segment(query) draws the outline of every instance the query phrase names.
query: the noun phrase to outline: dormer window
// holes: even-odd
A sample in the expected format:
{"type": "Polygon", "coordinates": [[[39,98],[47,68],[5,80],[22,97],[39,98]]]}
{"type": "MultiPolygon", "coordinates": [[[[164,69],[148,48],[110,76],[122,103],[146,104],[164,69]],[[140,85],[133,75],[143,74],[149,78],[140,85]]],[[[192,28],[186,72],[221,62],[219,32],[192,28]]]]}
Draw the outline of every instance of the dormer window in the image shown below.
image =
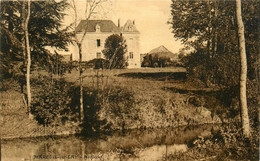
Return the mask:
{"type": "Polygon", "coordinates": [[[132,26],[128,26],[128,30],[131,31],[133,31],[133,27],[132,26]]]}
{"type": "Polygon", "coordinates": [[[97,23],[96,28],[96,32],[100,32],[100,27],[97,23]]]}

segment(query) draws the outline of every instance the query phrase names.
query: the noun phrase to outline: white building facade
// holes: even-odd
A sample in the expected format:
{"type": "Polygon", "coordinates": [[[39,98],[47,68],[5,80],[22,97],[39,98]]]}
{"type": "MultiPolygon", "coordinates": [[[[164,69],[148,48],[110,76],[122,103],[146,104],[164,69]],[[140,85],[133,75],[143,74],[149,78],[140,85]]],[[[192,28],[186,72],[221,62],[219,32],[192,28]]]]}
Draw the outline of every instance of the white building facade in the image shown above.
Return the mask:
{"type": "MultiPolygon", "coordinates": [[[[140,34],[138,30],[136,29],[135,25],[135,21],[128,20],[123,27],[120,26],[120,19],[117,26],[110,20],[82,20],[76,28],[77,34],[78,39],[80,40],[85,32],[86,30],[86,35],[83,41],[82,46],[82,61],[89,61],[98,58],[105,58],[102,52],[103,48],[104,50],[105,41],[110,35],[115,34],[122,35],[127,45],[127,52],[125,55],[126,61],[127,59],[128,64],[127,68],[141,68],[140,57],[140,53],[139,38],[140,34]]],[[[72,54],[72,60],[79,60],[79,54],[78,47],[74,45],[74,50],[72,54]]]]}

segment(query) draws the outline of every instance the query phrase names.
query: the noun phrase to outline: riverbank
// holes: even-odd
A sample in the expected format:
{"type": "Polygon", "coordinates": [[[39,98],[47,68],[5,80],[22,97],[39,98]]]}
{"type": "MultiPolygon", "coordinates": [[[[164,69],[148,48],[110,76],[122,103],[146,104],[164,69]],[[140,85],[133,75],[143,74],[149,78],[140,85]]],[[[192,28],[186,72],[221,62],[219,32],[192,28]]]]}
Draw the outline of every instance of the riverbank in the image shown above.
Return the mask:
{"type": "Polygon", "coordinates": [[[259,161],[259,128],[251,128],[251,137],[247,139],[242,135],[242,130],[239,125],[230,124],[228,127],[222,126],[217,133],[209,135],[208,137],[202,137],[204,136],[199,137],[192,142],[187,150],[182,152],[173,153],[170,155],[164,157],[163,160],[170,160],[174,161],[185,160],[196,160],[219,161],[229,161],[242,160],[259,161]]]}
{"type": "MultiPolygon", "coordinates": [[[[207,137],[212,133],[214,133],[218,131],[220,127],[213,125],[204,125],[202,126],[192,126],[176,128],[158,128],[142,130],[138,129],[122,131],[117,131],[113,132],[109,135],[105,135],[97,137],[87,138],[76,136],[52,137],[29,138],[25,139],[20,139],[6,140],[2,141],[2,159],[6,161],[10,160],[10,161],[34,158],[35,157],[48,157],[52,156],[51,161],[54,157],[65,158],[70,156],[73,161],[77,161],[84,157],[97,156],[103,157],[95,160],[103,160],[112,161],[121,159],[122,160],[160,160],[166,155],[167,156],[183,150],[188,150],[190,143],[200,136],[207,137]]],[[[87,158],[84,160],[91,160],[91,158],[87,158]]]]}
{"type": "Polygon", "coordinates": [[[23,100],[23,96],[19,91],[15,90],[17,88],[13,87],[11,88],[13,89],[9,89],[6,91],[1,91],[0,96],[1,103],[0,110],[0,126],[1,124],[0,135],[1,139],[27,138],[33,137],[37,137],[55,135],[67,135],[72,134],[79,133],[78,123],[74,123],[64,125],[56,126],[44,126],[39,124],[35,119],[36,118],[29,118],[27,113],[27,109],[25,108],[23,100]]]}
{"type": "MultiPolygon", "coordinates": [[[[0,134],[1,138],[15,138],[32,137],[81,133],[84,135],[90,134],[90,129],[94,129],[101,132],[104,130],[111,131],[117,130],[138,129],[166,127],[178,127],[183,126],[204,124],[221,123],[221,118],[215,113],[207,108],[200,100],[196,100],[197,96],[191,93],[184,93],[174,90],[169,90],[172,86],[183,87],[189,89],[191,85],[186,82],[185,75],[176,73],[184,71],[176,69],[160,71],[162,69],[148,69],[147,74],[145,71],[127,70],[105,71],[87,71],[84,81],[85,97],[85,112],[87,120],[81,126],[77,120],[77,105],[70,102],[66,106],[70,109],[74,109],[73,113],[68,113],[64,116],[71,119],[64,122],[55,120],[52,124],[45,126],[36,121],[37,118],[29,119],[27,115],[23,100],[23,96],[19,91],[19,86],[14,82],[10,84],[6,83],[5,88],[9,86],[6,91],[1,91],[1,110],[0,119],[1,129],[0,134]],[[137,77],[135,73],[139,73],[137,77]]],[[[33,78],[33,96],[40,100],[41,94],[48,95],[50,81],[47,73],[45,77],[39,76],[39,73],[34,73],[33,78]]],[[[61,85],[56,88],[63,91],[51,96],[59,99],[69,98],[74,97],[70,101],[78,102],[78,95],[67,95],[63,86],[71,87],[66,82],[77,82],[77,72],[75,71],[70,74],[63,75],[65,82],[59,83],[58,77],[56,84],[61,85]],[[58,98],[55,95],[61,95],[58,98]]],[[[76,94],[77,86],[71,90],[76,94]]],[[[48,105],[49,101],[44,100],[45,104],[44,106],[48,105]]],[[[58,101],[53,100],[55,104],[58,101]]],[[[61,107],[64,105],[57,104],[61,107]]]]}
{"type": "MultiPolygon", "coordinates": [[[[190,125],[198,125],[202,124],[221,123],[218,118],[218,120],[212,119],[210,111],[203,107],[199,107],[195,108],[194,107],[180,108],[179,106],[175,107],[169,107],[164,104],[159,107],[163,110],[169,110],[158,114],[158,107],[159,103],[153,102],[149,102],[149,98],[145,100],[144,98],[137,101],[132,110],[137,112],[133,112],[130,114],[138,116],[138,119],[132,117],[128,117],[122,118],[112,116],[104,115],[101,117],[106,117],[108,122],[107,124],[111,124],[110,130],[114,131],[115,130],[140,129],[149,128],[172,127],[178,128],[178,127],[190,125]],[[125,129],[120,125],[124,124],[124,128],[125,129]]],[[[23,95],[19,92],[15,90],[11,89],[12,90],[2,91],[0,96],[2,101],[1,104],[0,122],[1,126],[0,133],[1,139],[8,140],[8,139],[23,138],[37,137],[46,136],[61,136],[75,134],[80,134],[82,129],[77,122],[69,122],[55,126],[44,126],[40,124],[34,119],[30,119],[26,113],[23,101],[23,95]]],[[[157,97],[157,101],[163,101],[162,97],[157,97]]],[[[108,113],[107,109],[103,109],[103,113],[108,113]]],[[[104,118],[100,118],[101,121],[104,118]]]]}

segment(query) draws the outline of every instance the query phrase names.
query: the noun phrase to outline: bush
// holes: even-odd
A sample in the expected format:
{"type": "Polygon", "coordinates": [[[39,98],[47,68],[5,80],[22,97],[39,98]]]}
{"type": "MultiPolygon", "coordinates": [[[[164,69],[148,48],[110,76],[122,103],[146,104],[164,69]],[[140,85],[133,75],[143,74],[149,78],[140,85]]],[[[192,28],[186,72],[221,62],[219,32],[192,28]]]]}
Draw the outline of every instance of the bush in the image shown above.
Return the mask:
{"type": "MultiPolygon", "coordinates": [[[[257,137],[252,137],[252,139],[250,140],[244,139],[242,135],[242,130],[237,127],[231,125],[231,127],[222,127],[217,133],[213,135],[212,134],[210,138],[200,138],[195,141],[194,140],[194,145],[201,153],[205,153],[208,155],[214,155],[216,156],[216,160],[225,160],[229,159],[236,160],[246,160],[248,159],[253,160],[257,160],[258,156],[256,152],[258,147],[258,141],[257,137]]],[[[254,136],[255,132],[253,132],[254,136]]]]}
{"type": "MultiPolygon", "coordinates": [[[[83,133],[88,135],[100,132],[109,131],[115,129],[124,129],[124,125],[129,123],[129,120],[136,119],[137,112],[134,108],[135,101],[134,100],[134,94],[131,92],[126,90],[119,87],[108,87],[101,91],[98,89],[84,87],[83,94],[84,119],[82,125],[83,129],[83,133]]],[[[79,86],[76,86],[71,83],[66,82],[62,79],[58,80],[53,78],[53,80],[46,76],[40,76],[36,79],[34,79],[32,84],[34,96],[33,97],[32,108],[32,112],[39,123],[45,125],[58,125],[63,124],[67,121],[78,121],[80,109],[80,90],[79,86]]]]}
{"type": "MultiPolygon", "coordinates": [[[[96,89],[85,87],[83,93],[84,120],[82,125],[83,129],[82,133],[89,136],[90,135],[117,129],[124,129],[123,125],[126,124],[128,118],[132,118],[136,113],[134,110],[134,100],[133,93],[119,87],[108,87],[101,91],[96,89]]],[[[72,95],[70,106],[74,110],[79,111],[80,88],[76,87],[69,92],[73,94],[72,95]]]]}
{"type": "Polygon", "coordinates": [[[59,124],[58,122],[62,121],[63,123],[67,120],[70,120],[75,114],[75,109],[74,111],[70,108],[71,98],[69,91],[69,89],[73,87],[71,83],[68,83],[63,80],[51,80],[49,77],[40,75],[38,78],[33,80],[32,86],[35,94],[32,99],[32,112],[35,116],[36,120],[41,124],[46,125],[55,124],[59,124]]]}
{"type": "Polygon", "coordinates": [[[164,67],[177,66],[177,61],[174,61],[172,60],[168,57],[158,57],[158,55],[152,56],[154,55],[146,55],[143,60],[142,64],[140,65],[143,67],[155,67],[153,68],[160,67],[164,67]]]}
{"type": "Polygon", "coordinates": [[[115,87],[107,89],[103,92],[102,98],[103,96],[102,108],[99,112],[99,117],[102,118],[106,118],[108,126],[109,125],[114,125],[113,129],[117,128],[118,129],[123,129],[124,131],[126,124],[128,128],[129,127],[131,123],[132,120],[137,120],[138,118],[137,119],[138,110],[136,110],[135,105],[134,93],[125,89],[118,87],[115,87]]]}
{"type": "MultiPolygon", "coordinates": [[[[210,57],[206,49],[199,49],[201,50],[191,52],[189,55],[183,56],[181,60],[187,70],[187,73],[189,80],[199,80],[203,82],[206,87],[220,89],[218,95],[215,97],[222,102],[227,108],[221,111],[227,114],[232,118],[238,114],[239,108],[232,106],[239,103],[239,89],[240,63],[239,54],[234,54],[234,52],[218,53],[215,57],[210,57]]],[[[248,61],[247,88],[248,110],[250,119],[254,126],[257,126],[259,121],[259,112],[258,108],[260,99],[259,97],[259,86],[257,82],[259,76],[255,71],[256,67],[251,65],[255,60],[249,57],[248,61]]]]}
{"type": "Polygon", "coordinates": [[[100,58],[91,60],[89,62],[88,61],[86,67],[88,68],[101,69],[99,68],[106,69],[109,67],[109,60],[104,59],[100,58]]]}
{"type": "Polygon", "coordinates": [[[248,140],[243,138],[241,129],[232,125],[228,126],[222,126],[221,129],[216,132],[213,132],[208,138],[200,137],[198,138],[191,143],[188,151],[180,154],[169,156],[166,160],[176,159],[181,160],[217,160],[215,161],[224,160],[259,160],[259,151],[258,153],[259,146],[258,129],[254,129],[252,133],[253,134],[252,138],[248,140]]]}

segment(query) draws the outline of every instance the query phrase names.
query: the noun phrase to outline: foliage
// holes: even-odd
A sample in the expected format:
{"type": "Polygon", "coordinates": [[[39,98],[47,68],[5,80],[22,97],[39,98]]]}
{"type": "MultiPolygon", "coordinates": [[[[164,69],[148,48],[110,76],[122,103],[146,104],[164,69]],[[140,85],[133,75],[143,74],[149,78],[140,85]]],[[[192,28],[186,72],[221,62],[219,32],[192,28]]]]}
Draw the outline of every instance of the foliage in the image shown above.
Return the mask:
{"type": "MultiPolygon", "coordinates": [[[[184,64],[188,67],[188,72],[193,76],[200,79],[209,86],[234,86],[238,84],[239,78],[239,67],[240,63],[238,47],[238,42],[235,3],[235,1],[224,0],[226,1],[182,1],[172,0],[171,10],[172,14],[172,20],[169,22],[172,26],[172,31],[175,37],[179,39],[188,46],[193,48],[193,52],[184,60],[184,64]]],[[[258,52],[257,48],[258,44],[258,29],[259,23],[259,1],[247,1],[243,0],[243,15],[245,27],[245,31],[247,54],[249,67],[248,68],[248,75],[249,79],[253,79],[257,78],[257,69],[255,66],[257,59],[258,52]]]]}
{"type": "Polygon", "coordinates": [[[257,128],[259,125],[260,111],[259,113],[260,101],[260,94],[259,83],[257,79],[253,79],[255,80],[248,80],[247,85],[248,88],[247,93],[248,104],[249,114],[251,121],[253,127],[257,128]]]}
{"type": "MultiPolygon", "coordinates": [[[[100,91],[96,89],[90,88],[84,88],[84,92],[83,97],[84,101],[83,106],[84,104],[84,120],[82,125],[83,129],[82,133],[89,135],[111,130],[111,124],[116,124],[113,126],[121,127],[126,119],[127,115],[133,114],[133,110],[134,100],[132,93],[124,89],[116,87],[112,87],[108,88],[103,89],[105,90],[100,91]]],[[[72,109],[79,110],[79,86],[71,91],[72,93],[71,103],[70,105],[72,109]]]]}
{"type": "Polygon", "coordinates": [[[76,119],[72,117],[76,114],[74,110],[70,108],[71,98],[71,93],[68,91],[73,87],[71,83],[68,83],[63,80],[59,80],[51,79],[48,77],[39,75],[37,79],[34,80],[32,84],[34,91],[35,95],[33,97],[32,108],[32,112],[35,116],[36,119],[40,124],[47,125],[59,122],[64,122],[68,120],[74,120],[76,119]]]}
{"type": "MultiPolygon", "coordinates": [[[[64,11],[68,6],[67,1],[59,1],[50,0],[46,1],[31,1],[31,14],[29,24],[29,37],[31,49],[32,56],[32,60],[33,64],[40,66],[48,64],[49,51],[44,47],[49,46],[67,50],[66,49],[66,46],[69,41],[70,34],[62,28],[61,22],[64,16],[64,11]]],[[[24,33],[22,23],[24,21],[24,17],[25,13],[23,11],[24,1],[1,1],[1,22],[0,26],[1,48],[1,60],[4,60],[1,68],[2,74],[6,77],[10,77],[14,74],[10,74],[10,70],[14,72],[15,70],[20,68],[20,72],[23,72],[21,65],[26,66],[26,64],[21,63],[27,58],[23,55],[24,51],[24,33]]]]}
{"type": "Polygon", "coordinates": [[[227,158],[237,160],[237,159],[242,160],[246,159],[255,160],[257,159],[259,154],[255,153],[258,147],[257,138],[252,138],[252,140],[245,140],[241,138],[243,138],[241,129],[236,131],[236,127],[227,127],[223,126],[216,134],[211,135],[211,137],[207,138],[202,137],[198,139],[193,142],[195,148],[201,153],[209,155],[216,155],[216,160],[226,160],[227,158]]]}
{"type": "MultiPolygon", "coordinates": [[[[190,53],[183,57],[181,60],[183,64],[186,68],[190,79],[199,79],[208,87],[220,88],[220,89],[228,91],[233,90],[237,92],[230,95],[221,94],[232,98],[228,99],[223,97],[219,99],[224,102],[227,100],[236,100],[238,103],[239,93],[236,88],[239,86],[240,76],[240,63],[238,37],[238,31],[236,15],[236,2],[227,0],[219,1],[212,0],[208,1],[198,0],[200,1],[184,1],[172,0],[171,10],[172,18],[170,22],[174,36],[179,39],[185,44],[187,48],[191,48],[190,53]]],[[[247,62],[248,66],[247,83],[248,106],[250,118],[254,123],[254,127],[259,121],[259,112],[256,108],[259,104],[259,85],[257,85],[259,78],[259,52],[258,47],[259,37],[259,33],[258,29],[259,25],[259,10],[260,5],[259,1],[248,0],[242,0],[242,12],[245,31],[247,62]]],[[[237,113],[238,109],[234,109],[231,103],[226,107],[230,108],[226,111],[237,113]]]]}
{"type": "Polygon", "coordinates": [[[55,54],[49,54],[48,57],[47,63],[45,67],[45,65],[41,68],[47,71],[52,74],[63,75],[67,72],[71,72],[71,71],[74,67],[71,61],[69,62],[64,61],[64,57],[63,56],[59,54],[55,51],[55,54]]]}
{"type": "Polygon", "coordinates": [[[144,59],[141,65],[143,67],[163,67],[176,66],[177,62],[173,61],[168,57],[160,57],[157,55],[154,56],[150,55],[147,54],[144,58],[144,59]]]}
{"type": "Polygon", "coordinates": [[[109,61],[105,59],[99,58],[91,60],[87,63],[87,67],[93,68],[94,69],[98,69],[102,68],[103,69],[107,69],[109,65],[109,61]]]}
{"type": "Polygon", "coordinates": [[[107,60],[109,60],[110,61],[109,68],[124,68],[126,65],[126,61],[125,56],[124,56],[127,51],[127,47],[125,43],[125,41],[122,36],[116,35],[118,34],[113,34],[106,39],[105,44],[105,49],[102,51],[107,60]]]}
{"type": "Polygon", "coordinates": [[[17,27],[15,26],[21,24],[22,20],[16,13],[20,11],[19,8],[19,4],[13,1],[9,1],[5,2],[1,1],[0,4],[1,2],[0,8],[1,6],[0,13],[1,18],[0,27],[0,35],[1,41],[0,50],[1,56],[0,54],[1,64],[1,78],[9,78],[15,75],[17,71],[20,75],[20,69],[21,63],[19,63],[23,60],[22,47],[22,43],[18,37],[21,37],[19,33],[21,33],[22,29],[21,26],[17,27]]]}
{"type": "Polygon", "coordinates": [[[220,128],[217,132],[213,132],[209,137],[203,137],[201,136],[192,142],[188,151],[183,153],[176,154],[168,157],[168,160],[174,159],[181,160],[210,160],[215,161],[222,160],[258,160],[259,156],[259,151],[258,153],[259,144],[258,131],[256,128],[252,133],[253,135],[251,139],[247,140],[241,139],[243,138],[241,129],[237,130],[237,127],[233,125],[225,125],[220,128]]]}
{"type": "MultiPolygon", "coordinates": [[[[37,121],[41,124],[46,126],[61,125],[69,121],[78,121],[79,110],[80,102],[79,100],[80,90],[79,86],[67,82],[63,79],[54,79],[48,76],[39,75],[32,80],[32,90],[35,95],[33,95],[32,104],[32,113],[37,121]]],[[[83,129],[82,133],[90,135],[102,131],[109,131],[112,123],[115,126],[113,127],[122,128],[123,124],[122,123],[131,117],[132,118],[136,117],[136,112],[134,109],[134,94],[128,90],[118,87],[108,87],[102,90],[98,89],[85,87],[83,92],[84,106],[84,120],[82,124],[83,129]]]]}
{"type": "Polygon", "coordinates": [[[123,130],[127,128],[128,127],[124,127],[129,123],[129,121],[133,119],[135,120],[139,119],[137,115],[138,111],[135,105],[136,100],[135,102],[134,93],[131,91],[118,87],[113,87],[109,89],[109,88],[104,91],[103,90],[102,97],[103,99],[102,108],[99,112],[99,117],[102,118],[106,118],[107,120],[107,124],[109,125],[111,124],[118,127],[118,128],[123,130]]]}
{"type": "Polygon", "coordinates": [[[224,88],[230,86],[234,86],[238,84],[239,82],[239,69],[239,60],[237,56],[234,56],[237,58],[233,59],[226,56],[217,56],[213,58],[209,58],[207,54],[203,51],[196,51],[198,52],[193,52],[182,59],[182,61],[187,70],[190,77],[190,78],[194,77],[200,80],[208,87],[212,87],[216,86],[224,88]]]}

